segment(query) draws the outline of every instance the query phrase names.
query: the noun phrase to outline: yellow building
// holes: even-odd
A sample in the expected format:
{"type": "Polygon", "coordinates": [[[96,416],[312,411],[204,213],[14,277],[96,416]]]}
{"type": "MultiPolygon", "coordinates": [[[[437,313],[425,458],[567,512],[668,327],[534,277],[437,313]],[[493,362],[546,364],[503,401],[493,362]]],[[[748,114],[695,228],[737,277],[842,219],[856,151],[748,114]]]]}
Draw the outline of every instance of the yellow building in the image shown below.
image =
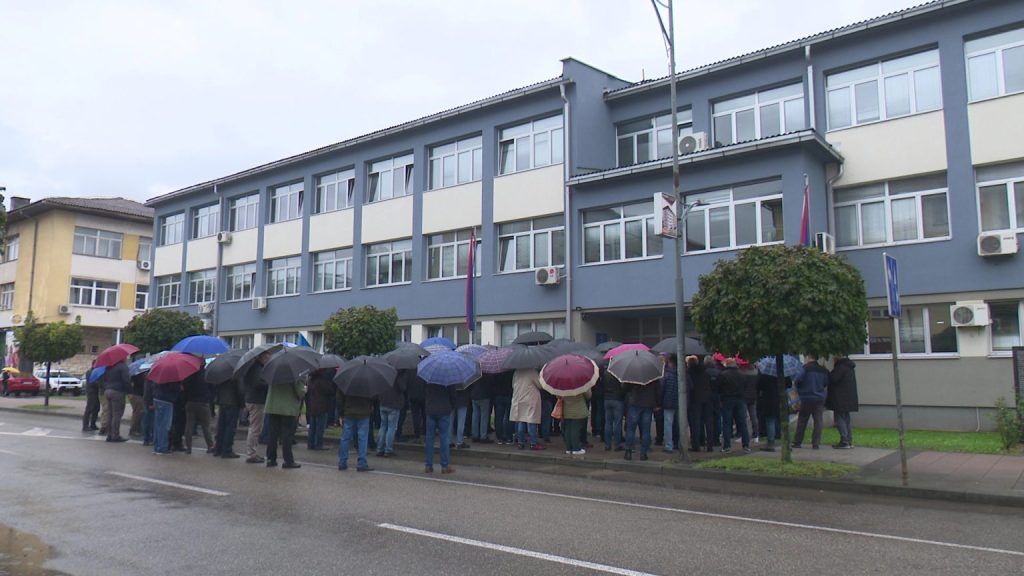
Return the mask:
{"type": "Polygon", "coordinates": [[[0,264],[0,330],[7,334],[3,339],[5,363],[17,362],[13,328],[22,324],[30,310],[39,322],[80,320],[85,329],[82,353],[64,363],[63,367],[76,374],[85,371],[99,352],[120,340],[121,331],[132,318],[148,306],[153,210],[139,203],[122,198],[81,198],[57,197],[31,202],[27,199],[12,197],[8,217],[5,246],[0,264]]]}

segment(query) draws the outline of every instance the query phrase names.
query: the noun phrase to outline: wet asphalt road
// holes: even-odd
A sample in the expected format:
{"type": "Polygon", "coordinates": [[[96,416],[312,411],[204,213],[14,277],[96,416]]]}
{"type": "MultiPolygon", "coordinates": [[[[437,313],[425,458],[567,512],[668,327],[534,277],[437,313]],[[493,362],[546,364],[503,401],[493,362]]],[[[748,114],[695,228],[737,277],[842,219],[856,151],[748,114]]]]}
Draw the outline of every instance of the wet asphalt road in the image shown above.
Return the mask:
{"type": "Polygon", "coordinates": [[[811,492],[743,484],[703,483],[686,490],[633,483],[629,474],[605,472],[601,481],[560,473],[459,466],[454,476],[424,475],[419,460],[373,460],[377,473],[338,472],[335,453],[296,449],[302,470],[283,470],[219,459],[204,454],[156,456],[138,443],[111,445],[80,433],[75,420],[0,412],[0,523],[39,537],[49,548],[49,568],[69,574],[449,574],[823,574],[1024,574],[1024,510],[811,492]]]}

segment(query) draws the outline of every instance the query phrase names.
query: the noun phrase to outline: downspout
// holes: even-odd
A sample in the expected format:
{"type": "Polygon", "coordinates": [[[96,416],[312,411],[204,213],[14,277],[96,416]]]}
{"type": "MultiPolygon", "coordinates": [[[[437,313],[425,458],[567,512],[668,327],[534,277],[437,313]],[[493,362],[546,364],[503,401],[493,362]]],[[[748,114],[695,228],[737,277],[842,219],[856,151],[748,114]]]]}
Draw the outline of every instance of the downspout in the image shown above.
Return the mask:
{"type": "Polygon", "coordinates": [[[38,249],[38,220],[33,217],[29,217],[33,222],[33,239],[32,258],[30,270],[29,293],[27,312],[26,317],[32,313],[35,279],[36,260],[38,249]]]}
{"type": "Polygon", "coordinates": [[[573,236],[571,232],[571,189],[569,184],[571,159],[570,146],[571,109],[569,100],[566,93],[566,82],[561,82],[559,86],[560,94],[563,104],[563,192],[565,253],[564,258],[565,280],[565,315],[566,337],[572,339],[573,335],[572,322],[572,270],[571,249],[573,236]]]}
{"type": "Polygon", "coordinates": [[[807,80],[808,108],[809,112],[809,126],[812,130],[816,130],[816,120],[815,97],[813,65],[811,61],[811,45],[805,46],[805,57],[807,80]]]}
{"type": "MultiPolygon", "coordinates": [[[[218,336],[219,312],[219,305],[222,295],[222,288],[223,246],[218,237],[217,248],[217,258],[215,278],[216,284],[214,292],[213,313],[211,319],[211,335],[218,336]]],[[[213,188],[214,195],[218,197],[219,215],[218,232],[222,228],[225,214],[223,198],[220,195],[215,182],[213,188]]]]}

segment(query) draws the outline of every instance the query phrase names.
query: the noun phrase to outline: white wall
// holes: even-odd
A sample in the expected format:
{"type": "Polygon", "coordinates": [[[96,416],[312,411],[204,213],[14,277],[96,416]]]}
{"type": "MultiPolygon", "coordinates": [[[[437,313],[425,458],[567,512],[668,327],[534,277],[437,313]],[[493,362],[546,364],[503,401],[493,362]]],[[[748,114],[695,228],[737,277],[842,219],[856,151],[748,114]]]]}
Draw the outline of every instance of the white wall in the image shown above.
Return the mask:
{"type": "Polygon", "coordinates": [[[391,240],[408,238],[412,236],[413,228],[413,198],[411,195],[398,198],[367,204],[362,207],[362,218],[361,241],[364,245],[391,240]]]}
{"type": "Polygon", "coordinates": [[[154,276],[161,276],[171,274],[182,273],[182,262],[183,244],[179,243],[174,245],[159,246],[155,248],[155,255],[153,265],[153,272],[154,276]]]}
{"type": "Polygon", "coordinates": [[[138,278],[136,260],[118,260],[80,255],[72,255],[70,272],[72,277],[122,283],[127,282],[136,282],[138,278]]]}
{"type": "Polygon", "coordinates": [[[17,260],[0,264],[0,284],[15,282],[16,276],[16,270],[18,262],[17,260]]]}
{"type": "Polygon", "coordinates": [[[195,271],[216,268],[218,247],[216,236],[211,236],[203,238],[189,241],[186,253],[186,271],[195,271]]]}
{"type": "Polygon", "coordinates": [[[827,133],[826,138],[845,158],[843,177],[836,182],[835,186],[846,186],[946,170],[945,127],[941,110],[859,126],[827,133]]]}
{"type": "Polygon", "coordinates": [[[463,229],[480,226],[482,221],[482,182],[473,182],[457,186],[428,191],[423,193],[423,233],[428,234],[463,229]]]}
{"type": "Polygon", "coordinates": [[[256,228],[236,232],[232,232],[232,240],[230,244],[224,245],[222,259],[223,265],[228,266],[237,264],[253,262],[257,259],[258,249],[258,231],[256,228]]]}
{"type": "MultiPolygon", "coordinates": [[[[81,316],[81,322],[83,326],[112,328],[122,328],[128,324],[137,313],[133,310],[120,308],[116,309],[95,308],[72,306],[70,315],[64,321],[73,322],[77,316],[81,316]]],[[[126,296],[122,288],[119,295],[120,305],[126,296]]]]}
{"type": "Polygon", "coordinates": [[[564,185],[563,164],[558,164],[547,167],[520,172],[494,178],[494,222],[500,222],[518,220],[564,212],[564,185]]]}
{"type": "Polygon", "coordinates": [[[284,222],[269,224],[264,227],[263,250],[263,259],[269,259],[293,255],[301,253],[302,246],[303,222],[300,218],[284,222]]]}
{"type": "Polygon", "coordinates": [[[331,249],[349,247],[353,245],[354,229],[354,209],[346,209],[338,211],[310,216],[310,227],[309,251],[314,252],[331,249]]]}
{"type": "MultiPolygon", "coordinates": [[[[86,214],[75,213],[75,225],[77,226],[93,228],[147,237],[151,237],[153,233],[152,225],[86,214]]],[[[135,255],[129,255],[134,259],[135,255]]]]}
{"type": "Polygon", "coordinates": [[[1024,141],[1021,137],[1024,132],[1024,93],[970,104],[968,108],[971,141],[972,163],[976,165],[1019,159],[1024,156],[1024,141]]]}

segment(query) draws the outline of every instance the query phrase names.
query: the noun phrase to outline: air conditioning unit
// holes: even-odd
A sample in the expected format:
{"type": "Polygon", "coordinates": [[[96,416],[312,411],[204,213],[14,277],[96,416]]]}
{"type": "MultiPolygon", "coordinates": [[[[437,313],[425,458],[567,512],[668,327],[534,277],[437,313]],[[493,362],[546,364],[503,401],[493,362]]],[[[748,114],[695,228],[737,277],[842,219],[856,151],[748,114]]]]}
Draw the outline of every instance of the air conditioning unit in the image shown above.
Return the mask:
{"type": "Polygon", "coordinates": [[[835,254],[835,239],[831,234],[823,232],[815,233],[814,241],[814,245],[826,254],[835,254]]]}
{"type": "Polygon", "coordinates": [[[684,155],[704,150],[708,148],[707,132],[696,132],[692,134],[681,136],[678,141],[678,150],[680,155],[684,155]]]}
{"type": "Polygon", "coordinates": [[[253,297],[251,301],[253,311],[254,310],[263,310],[267,309],[267,298],[263,297],[253,297]]]}
{"type": "Polygon", "coordinates": [[[544,267],[542,268],[538,268],[535,272],[535,283],[539,286],[547,286],[558,285],[560,282],[560,278],[559,269],[556,267],[544,267]]]}
{"type": "Polygon", "coordinates": [[[1018,251],[1018,245],[1016,233],[1012,232],[993,232],[991,233],[984,233],[978,236],[978,254],[981,256],[995,256],[1016,254],[1018,251]]]}
{"type": "Polygon", "coordinates": [[[144,271],[150,271],[152,268],[152,262],[148,260],[138,260],[137,265],[138,269],[144,271]]]}
{"type": "Polygon", "coordinates": [[[67,304],[62,304],[58,306],[58,314],[61,315],[70,315],[71,313],[71,306],[67,304]]]}
{"type": "Polygon", "coordinates": [[[986,326],[990,323],[989,316],[989,308],[986,302],[982,301],[962,301],[950,306],[950,314],[953,327],[979,327],[986,326]]]}
{"type": "Polygon", "coordinates": [[[221,244],[230,244],[232,240],[231,232],[226,231],[222,231],[217,233],[217,242],[221,244]]]}
{"type": "Polygon", "coordinates": [[[214,307],[213,303],[200,303],[198,306],[198,313],[201,315],[211,315],[214,311],[214,307]]]}

